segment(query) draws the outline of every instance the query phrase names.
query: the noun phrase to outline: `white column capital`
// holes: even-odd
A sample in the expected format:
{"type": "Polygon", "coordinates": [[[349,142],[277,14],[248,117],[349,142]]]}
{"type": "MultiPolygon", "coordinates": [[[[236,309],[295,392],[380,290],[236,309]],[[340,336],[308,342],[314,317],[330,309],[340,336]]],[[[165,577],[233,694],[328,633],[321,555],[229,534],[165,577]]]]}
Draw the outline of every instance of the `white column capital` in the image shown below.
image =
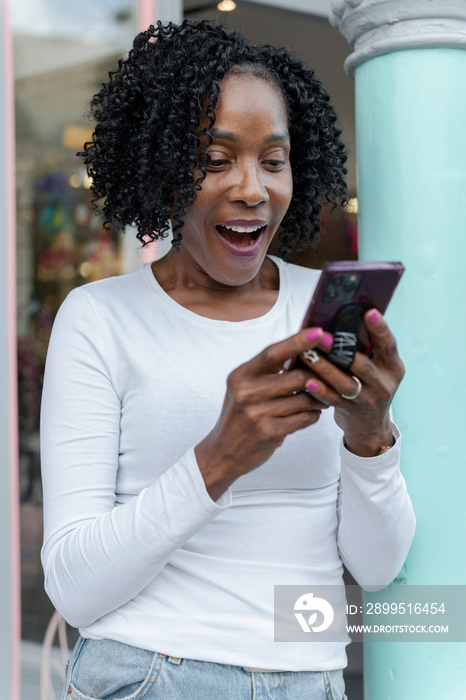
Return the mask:
{"type": "Polygon", "coordinates": [[[415,48],[466,48],[466,0],[331,0],[329,20],[346,38],[354,50],[345,62],[345,69],[351,76],[360,64],[373,57],[394,51],[415,48]]]}

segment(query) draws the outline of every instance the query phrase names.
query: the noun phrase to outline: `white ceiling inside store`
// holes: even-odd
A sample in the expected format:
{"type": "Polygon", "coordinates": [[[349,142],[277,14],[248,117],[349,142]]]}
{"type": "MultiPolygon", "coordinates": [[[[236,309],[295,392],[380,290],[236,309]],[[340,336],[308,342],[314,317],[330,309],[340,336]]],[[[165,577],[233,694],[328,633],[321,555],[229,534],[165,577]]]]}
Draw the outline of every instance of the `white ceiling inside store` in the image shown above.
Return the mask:
{"type": "Polygon", "coordinates": [[[283,9],[294,10],[327,17],[330,9],[330,0],[252,0],[253,2],[283,8],[283,9]]]}
{"type": "MultiPolygon", "coordinates": [[[[251,0],[253,3],[282,8],[283,9],[298,11],[312,14],[320,16],[327,17],[330,10],[331,0],[251,0]]],[[[218,4],[204,0],[184,0],[184,10],[203,5],[213,5],[218,4]]],[[[242,4],[241,0],[237,0],[237,4],[242,4]]]]}

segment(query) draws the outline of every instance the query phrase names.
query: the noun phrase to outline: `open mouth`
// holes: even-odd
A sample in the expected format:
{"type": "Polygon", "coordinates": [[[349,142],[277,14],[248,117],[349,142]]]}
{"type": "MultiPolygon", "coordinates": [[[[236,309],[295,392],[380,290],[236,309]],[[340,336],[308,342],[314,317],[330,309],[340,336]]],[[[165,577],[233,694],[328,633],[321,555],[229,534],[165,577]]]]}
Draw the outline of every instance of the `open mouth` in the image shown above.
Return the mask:
{"type": "Polygon", "coordinates": [[[265,224],[261,226],[217,225],[216,228],[227,248],[234,252],[254,253],[258,247],[258,243],[262,240],[263,234],[268,226],[265,224]]]}

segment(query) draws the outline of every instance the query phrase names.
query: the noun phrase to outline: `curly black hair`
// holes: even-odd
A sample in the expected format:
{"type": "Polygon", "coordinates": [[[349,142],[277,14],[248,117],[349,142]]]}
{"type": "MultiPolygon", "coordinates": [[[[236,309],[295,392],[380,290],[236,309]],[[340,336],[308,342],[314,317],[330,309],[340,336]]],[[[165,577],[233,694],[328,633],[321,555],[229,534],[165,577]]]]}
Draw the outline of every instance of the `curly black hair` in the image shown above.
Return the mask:
{"type": "Polygon", "coordinates": [[[119,60],[117,70],[109,72],[109,80],[91,100],[91,113],[97,122],[92,138],[78,155],[83,158],[92,181],[93,202],[104,199],[103,210],[106,229],[113,225],[118,231],[131,223],[138,227],[137,237],[143,244],[168,235],[170,220],[173,220],[173,246],[178,247],[182,239],[183,219],[206,175],[205,165],[210,159],[207,149],[212,141],[210,131],[214,123],[221,79],[229,72],[253,73],[274,85],[283,98],[287,110],[291,147],[290,159],[293,179],[293,196],[279,233],[281,245],[280,253],[285,259],[292,250],[302,250],[309,240],[317,240],[321,225],[319,199],[322,195],[335,206],[346,203],[345,167],[346,155],[334,109],[330,104],[328,94],[310,70],[284,48],[251,45],[243,35],[210,21],[185,21],[181,25],[156,23],[137,36],[127,58],[119,60]],[[207,125],[201,130],[200,116],[205,114],[207,125]]]}

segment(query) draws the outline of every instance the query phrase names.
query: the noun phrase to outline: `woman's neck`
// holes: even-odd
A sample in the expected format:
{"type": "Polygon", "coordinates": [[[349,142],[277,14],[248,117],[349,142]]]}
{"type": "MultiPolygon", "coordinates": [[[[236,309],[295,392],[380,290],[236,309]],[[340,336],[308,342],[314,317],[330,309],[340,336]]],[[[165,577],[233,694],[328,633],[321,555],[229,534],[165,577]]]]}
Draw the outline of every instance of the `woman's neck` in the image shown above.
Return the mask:
{"type": "Polygon", "coordinates": [[[166,256],[152,263],[152,271],[157,281],[164,291],[177,303],[198,315],[217,320],[242,321],[260,317],[266,314],[276,302],[279,290],[279,270],[269,258],[265,258],[257,276],[245,284],[237,286],[228,286],[217,283],[199,270],[190,270],[188,275],[183,266],[177,265],[177,254],[170,251],[166,256]]]}

